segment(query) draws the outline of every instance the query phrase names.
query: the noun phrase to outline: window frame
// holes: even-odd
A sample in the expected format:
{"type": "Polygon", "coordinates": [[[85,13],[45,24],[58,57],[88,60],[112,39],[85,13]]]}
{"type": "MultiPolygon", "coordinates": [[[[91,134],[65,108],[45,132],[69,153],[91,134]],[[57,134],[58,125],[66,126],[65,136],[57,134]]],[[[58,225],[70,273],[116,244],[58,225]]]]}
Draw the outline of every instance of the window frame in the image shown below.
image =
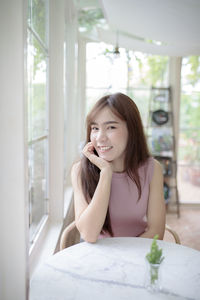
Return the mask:
{"type": "MultiPolygon", "coordinates": [[[[47,159],[49,163],[47,170],[47,181],[49,181],[49,187],[47,197],[49,200],[49,206],[48,215],[44,216],[41,225],[29,250],[29,275],[30,279],[38,265],[43,262],[46,258],[54,253],[62,227],[64,212],[64,191],[63,150],[62,148],[64,136],[64,125],[62,116],[63,112],[64,93],[63,89],[64,75],[63,69],[64,55],[63,46],[65,37],[64,33],[65,29],[65,1],[63,0],[58,3],[52,0],[49,0],[49,47],[47,53],[48,53],[47,82],[47,97],[49,97],[49,103],[47,107],[48,120],[49,127],[46,133],[48,140],[48,154],[47,159]]],[[[70,203],[70,194],[68,193],[65,201],[70,203]]]]}
{"type": "MultiPolygon", "coordinates": [[[[45,21],[46,33],[46,44],[42,40],[39,35],[35,30],[33,24],[28,24],[28,18],[27,21],[27,36],[30,35],[32,41],[32,37],[37,41],[41,48],[45,56],[46,68],[46,83],[45,87],[46,91],[45,96],[45,119],[46,121],[44,133],[43,135],[35,137],[28,142],[28,150],[31,145],[38,143],[43,140],[45,140],[45,149],[44,168],[46,184],[45,185],[45,193],[44,198],[39,200],[44,202],[46,207],[43,215],[41,219],[37,225],[35,231],[30,238],[30,231],[29,234],[30,246],[29,253],[31,253],[35,243],[38,239],[38,236],[45,225],[47,221],[49,213],[49,175],[48,177],[49,171],[49,117],[49,65],[49,7],[51,1],[47,0],[45,4],[45,8],[47,8],[46,15],[48,16],[45,21]]],[[[30,206],[31,208],[31,192],[29,189],[29,230],[31,225],[32,216],[30,206]]],[[[29,116],[27,110],[27,121],[29,116]]],[[[30,175],[29,180],[32,179],[30,175]]],[[[28,57],[28,52],[27,53],[27,59],[28,57]]],[[[28,69],[27,74],[28,76],[28,69]]],[[[27,47],[28,43],[27,41],[27,47]]],[[[27,50],[28,51],[28,46],[27,50]]]]}

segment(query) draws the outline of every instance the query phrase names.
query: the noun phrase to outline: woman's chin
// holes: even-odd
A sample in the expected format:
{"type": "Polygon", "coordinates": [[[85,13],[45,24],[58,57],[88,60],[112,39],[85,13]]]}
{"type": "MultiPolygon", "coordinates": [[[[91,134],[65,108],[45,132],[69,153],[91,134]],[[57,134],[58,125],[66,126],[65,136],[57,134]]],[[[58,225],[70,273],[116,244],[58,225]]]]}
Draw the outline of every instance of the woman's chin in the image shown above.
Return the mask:
{"type": "Polygon", "coordinates": [[[113,159],[108,157],[108,156],[100,154],[99,157],[109,162],[112,162],[113,160],[113,159]]]}

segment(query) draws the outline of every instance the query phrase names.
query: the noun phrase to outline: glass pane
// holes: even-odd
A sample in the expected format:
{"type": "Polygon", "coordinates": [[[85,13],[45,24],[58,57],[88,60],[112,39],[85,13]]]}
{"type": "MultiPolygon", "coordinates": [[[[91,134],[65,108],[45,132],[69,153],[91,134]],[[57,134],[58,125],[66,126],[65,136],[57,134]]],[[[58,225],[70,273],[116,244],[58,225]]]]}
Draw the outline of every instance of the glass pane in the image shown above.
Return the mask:
{"type": "MultiPolygon", "coordinates": [[[[117,92],[121,92],[130,96],[135,102],[139,109],[144,127],[147,127],[149,111],[149,104],[151,93],[151,86],[160,87],[158,86],[167,87],[168,85],[168,77],[169,57],[165,56],[148,55],[140,52],[135,52],[120,48],[120,55],[116,58],[113,53],[114,46],[103,43],[87,43],[87,80],[86,99],[87,107],[86,112],[88,112],[97,100],[106,94],[117,92]]],[[[168,110],[168,91],[163,90],[162,95],[156,95],[159,103],[158,107],[163,109],[168,110]]],[[[171,114],[169,117],[169,125],[171,125],[171,114]]]]}
{"type": "Polygon", "coordinates": [[[180,131],[179,140],[179,163],[191,165],[199,165],[200,167],[200,130],[192,130],[194,129],[189,130],[185,129],[187,130],[182,130],[180,131]]]}
{"type": "Polygon", "coordinates": [[[46,46],[47,44],[48,46],[48,19],[49,9],[48,4],[49,6],[49,1],[47,0],[30,0],[32,1],[28,1],[28,23],[30,27],[34,30],[46,46]]]}
{"type": "Polygon", "coordinates": [[[161,56],[145,54],[145,53],[129,51],[129,64],[128,69],[129,83],[129,87],[152,87],[150,86],[159,87],[167,87],[168,85],[168,73],[169,61],[169,57],[165,56],[161,56]]]}
{"type": "Polygon", "coordinates": [[[179,161],[178,170],[178,179],[179,187],[180,201],[184,203],[200,203],[200,197],[199,199],[200,189],[200,116],[200,75],[199,71],[200,65],[200,56],[192,56],[183,58],[182,63],[182,76],[181,80],[182,84],[182,88],[180,118],[179,149],[178,156],[179,161]]]}
{"type": "Polygon", "coordinates": [[[87,88],[86,91],[86,113],[87,115],[97,101],[102,97],[105,95],[110,93],[110,90],[105,88],[106,89],[101,88],[103,89],[87,88]]]}
{"type": "Polygon", "coordinates": [[[87,88],[96,87],[94,88],[110,87],[116,91],[120,89],[125,89],[141,87],[149,87],[153,86],[160,87],[168,87],[168,81],[169,57],[165,56],[149,55],[139,52],[129,51],[123,48],[120,48],[120,55],[117,57],[113,54],[114,46],[103,43],[87,43],[87,88]]]}
{"type": "Polygon", "coordinates": [[[29,141],[44,135],[46,135],[47,121],[47,85],[46,87],[47,79],[47,60],[44,52],[35,38],[29,32],[28,39],[28,60],[27,64],[28,70],[28,116],[29,132],[28,130],[29,141]]]}
{"type": "Polygon", "coordinates": [[[181,80],[182,86],[182,91],[188,92],[200,91],[200,75],[199,71],[200,63],[200,56],[191,56],[189,57],[184,57],[182,61],[182,76],[181,80]]]}
{"type": "Polygon", "coordinates": [[[182,93],[181,98],[181,103],[180,122],[181,130],[189,129],[193,128],[195,130],[200,129],[200,92],[188,92],[186,93],[182,93]]]}
{"type": "Polygon", "coordinates": [[[47,214],[47,179],[46,168],[47,154],[46,156],[47,148],[47,140],[45,139],[35,143],[29,146],[29,193],[30,197],[29,199],[30,213],[29,211],[30,217],[30,241],[32,241],[34,236],[37,232],[40,223],[44,215],[47,214]]]}
{"type": "Polygon", "coordinates": [[[182,204],[183,203],[200,203],[199,194],[200,196],[200,166],[192,166],[185,164],[181,165],[179,165],[178,170],[178,176],[179,196],[182,204]]]}
{"type": "Polygon", "coordinates": [[[48,150],[48,141],[47,137],[48,133],[48,104],[47,81],[48,74],[47,69],[47,58],[44,50],[30,31],[28,31],[28,45],[27,62],[28,84],[28,131],[29,151],[28,155],[29,167],[29,209],[30,241],[32,242],[39,228],[44,216],[47,214],[47,172],[48,150]]]}
{"type": "Polygon", "coordinates": [[[111,88],[116,90],[122,88],[126,88],[127,84],[127,71],[126,54],[125,49],[120,49],[120,57],[116,58],[114,56],[112,53],[113,49],[113,46],[102,43],[88,43],[87,46],[87,87],[89,88],[93,87],[94,88],[111,88]]]}
{"type": "Polygon", "coordinates": [[[140,112],[141,117],[143,124],[144,127],[148,126],[147,125],[148,118],[149,102],[150,94],[150,90],[146,89],[133,89],[125,92],[131,99],[133,99],[137,106],[140,112]]]}

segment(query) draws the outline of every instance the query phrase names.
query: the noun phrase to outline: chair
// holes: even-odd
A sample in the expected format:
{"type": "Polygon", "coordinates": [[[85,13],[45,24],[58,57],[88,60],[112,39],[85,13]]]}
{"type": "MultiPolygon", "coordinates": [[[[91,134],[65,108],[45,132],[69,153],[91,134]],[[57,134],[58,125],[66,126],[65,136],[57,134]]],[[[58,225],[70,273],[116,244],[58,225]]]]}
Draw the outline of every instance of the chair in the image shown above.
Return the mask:
{"type": "MultiPolygon", "coordinates": [[[[63,231],[61,235],[60,242],[60,251],[72,245],[76,244],[80,242],[80,235],[76,227],[75,221],[74,221],[68,225],[63,231]],[[72,229],[74,232],[75,233],[71,236],[71,241],[68,240],[70,240],[69,236],[71,232],[72,234],[72,229]]],[[[176,242],[174,243],[181,244],[180,239],[178,235],[175,230],[174,231],[171,227],[166,224],[165,229],[167,231],[172,235],[175,241],[176,242]]]]}
{"type": "Polygon", "coordinates": [[[61,235],[60,241],[60,245],[59,249],[60,251],[68,247],[78,243],[80,242],[80,234],[77,228],[76,227],[75,220],[69,224],[63,231],[61,235]]]}
{"type": "Polygon", "coordinates": [[[165,226],[165,230],[172,234],[172,235],[174,239],[177,244],[181,244],[180,239],[176,231],[171,228],[171,227],[166,224],[165,226]]]}

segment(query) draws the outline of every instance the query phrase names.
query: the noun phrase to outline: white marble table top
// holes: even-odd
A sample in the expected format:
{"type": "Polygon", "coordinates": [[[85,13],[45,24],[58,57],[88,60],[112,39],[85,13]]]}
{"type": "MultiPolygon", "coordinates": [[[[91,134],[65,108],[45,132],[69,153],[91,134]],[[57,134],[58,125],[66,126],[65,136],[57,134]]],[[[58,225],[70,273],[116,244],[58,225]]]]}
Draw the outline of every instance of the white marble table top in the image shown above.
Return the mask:
{"type": "Polygon", "coordinates": [[[107,238],[99,240],[96,244],[90,244],[84,242],[68,248],[54,255],[38,268],[31,281],[30,294],[30,300],[73,300],[100,300],[137,299],[141,300],[148,299],[200,299],[200,252],[193,249],[172,243],[168,243],[163,241],[158,241],[158,245],[163,249],[163,254],[165,258],[163,262],[161,278],[162,290],[157,293],[149,292],[144,286],[145,274],[146,268],[145,255],[149,252],[152,240],[143,238],[107,238]]]}

